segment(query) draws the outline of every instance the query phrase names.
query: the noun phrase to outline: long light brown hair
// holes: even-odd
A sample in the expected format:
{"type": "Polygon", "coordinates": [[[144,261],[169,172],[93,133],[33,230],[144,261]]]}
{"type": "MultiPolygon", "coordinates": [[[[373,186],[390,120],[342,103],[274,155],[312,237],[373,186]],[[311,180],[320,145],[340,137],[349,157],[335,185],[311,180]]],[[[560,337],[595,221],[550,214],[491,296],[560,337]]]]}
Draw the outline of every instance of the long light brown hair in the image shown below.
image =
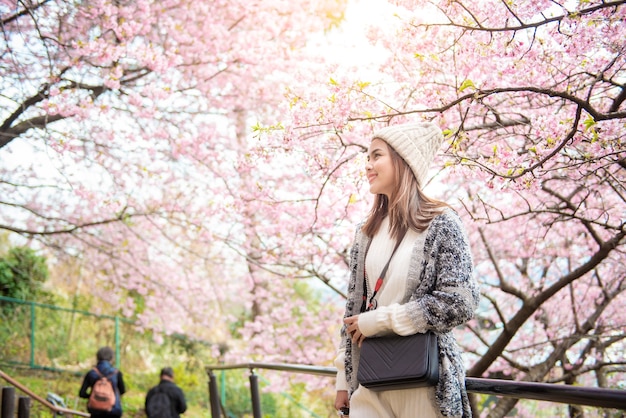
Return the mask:
{"type": "Polygon", "coordinates": [[[390,197],[379,193],[375,196],[372,208],[369,213],[367,220],[361,229],[368,237],[373,237],[380,227],[384,218],[389,215],[390,227],[390,235],[397,240],[406,230],[411,229],[418,231],[426,230],[433,218],[442,212],[449,205],[445,202],[430,198],[423,193],[414,174],[408,165],[391,146],[385,143],[389,151],[394,169],[394,175],[396,186],[390,197]]]}

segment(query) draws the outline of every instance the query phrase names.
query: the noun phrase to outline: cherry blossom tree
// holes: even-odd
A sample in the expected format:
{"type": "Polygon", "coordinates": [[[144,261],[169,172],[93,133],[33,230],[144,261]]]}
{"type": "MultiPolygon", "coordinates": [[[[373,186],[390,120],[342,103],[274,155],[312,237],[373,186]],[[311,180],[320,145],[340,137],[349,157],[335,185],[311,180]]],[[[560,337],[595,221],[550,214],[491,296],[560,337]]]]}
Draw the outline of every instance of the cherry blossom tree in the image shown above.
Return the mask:
{"type": "Polygon", "coordinates": [[[170,334],[176,332],[217,342],[229,341],[231,324],[241,319],[241,311],[256,306],[250,322],[273,306],[298,297],[294,286],[277,286],[277,302],[267,305],[268,297],[260,290],[264,279],[256,272],[261,243],[253,238],[268,233],[270,212],[259,216],[254,184],[265,175],[260,167],[256,174],[247,127],[263,115],[274,115],[291,67],[300,61],[307,36],[334,25],[341,16],[344,2],[285,2],[91,1],[87,2],[45,1],[0,1],[2,22],[0,122],[0,227],[48,250],[59,263],[68,257],[80,259],[84,289],[103,302],[94,309],[112,310],[137,320],[140,327],[170,334]]]}
{"type": "MultiPolygon", "coordinates": [[[[321,31],[339,23],[345,4],[330,2],[281,2],[91,1],[78,4],[47,0],[36,2],[0,1],[3,28],[0,91],[0,228],[38,243],[58,257],[80,258],[93,294],[147,328],[230,342],[224,361],[246,358],[329,365],[339,329],[347,272],[347,255],[356,224],[366,215],[371,200],[363,176],[364,152],[374,130],[387,124],[429,119],[444,127],[447,141],[426,191],[451,203],[464,219],[470,235],[483,298],[475,320],[459,333],[470,375],[618,388],[624,382],[624,321],[618,312],[624,301],[625,138],[624,1],[555,2],[451,1],[393,1],[389,12],[379,14],[367,33],[374,49],[356,63],[344,60],[356,47],[347,46],[331,57],[335,43],[312,49],[312,42],[322,42],[321,31]],[[322,292],[301,285],[319,282],[322,292]]],[[[512,398],[485,405],[476,399],[476,413],[497,417],[525,407],[512,398]]]]}

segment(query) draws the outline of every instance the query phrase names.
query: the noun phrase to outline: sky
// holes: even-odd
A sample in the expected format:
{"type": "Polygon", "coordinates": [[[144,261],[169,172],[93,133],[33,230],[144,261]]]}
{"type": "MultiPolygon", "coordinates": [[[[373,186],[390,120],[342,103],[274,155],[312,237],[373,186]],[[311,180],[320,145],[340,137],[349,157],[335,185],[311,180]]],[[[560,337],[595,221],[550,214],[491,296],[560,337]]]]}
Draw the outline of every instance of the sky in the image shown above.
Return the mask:
{"type": "Polygon", "coordinates": [[[391,24],[398,19],[394,15],[396,8],[383,0],[349,0],[344,19],[339,28],[327,34],[328,45],[324,46],[326,56],[333,61],[347,65],[364,65],[374,61],[382,62],[385,56],[384,48],[374,46],[368,41],[366,33],[369,26],[386,22],[391,24]]]}

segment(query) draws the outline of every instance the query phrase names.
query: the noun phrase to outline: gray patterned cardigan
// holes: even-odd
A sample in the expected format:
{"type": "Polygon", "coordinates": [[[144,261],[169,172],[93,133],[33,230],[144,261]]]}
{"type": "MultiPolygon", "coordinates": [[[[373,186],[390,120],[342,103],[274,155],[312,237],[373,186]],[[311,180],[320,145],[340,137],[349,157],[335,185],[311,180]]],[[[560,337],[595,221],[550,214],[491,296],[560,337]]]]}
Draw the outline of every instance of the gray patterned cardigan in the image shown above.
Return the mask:
{"type": "MultiPolygon", "coordinates": [[[[421,333],[431,329],[438,335],[440,379],[435,392],[437,406],[444,417],[471,417],[471,411],[465,387],[465,370],[460,351],[452,332],[453,328],[466,322],[473,317],[479,298],[478,287],[473,277],[473,264],[468,239],[461,221],[457,214],[450,208],[433,219],[427,230],[423,249],[421,244],[414,248],[411,258],[407,281],[407,288],[402,303],[407,305],[408,315],[421,333]]],[[[359,224],[350,254],[350,275],[345,317],[359,314],[362,299],[365,250],[370,239],[362,233],[359,224]]],[[[360,351],[357,345],[353,346],[343,326],[342,331],[342,343],[345,347],[345,371],[351,395],[359,384],[356,379],[360,351]]]]}

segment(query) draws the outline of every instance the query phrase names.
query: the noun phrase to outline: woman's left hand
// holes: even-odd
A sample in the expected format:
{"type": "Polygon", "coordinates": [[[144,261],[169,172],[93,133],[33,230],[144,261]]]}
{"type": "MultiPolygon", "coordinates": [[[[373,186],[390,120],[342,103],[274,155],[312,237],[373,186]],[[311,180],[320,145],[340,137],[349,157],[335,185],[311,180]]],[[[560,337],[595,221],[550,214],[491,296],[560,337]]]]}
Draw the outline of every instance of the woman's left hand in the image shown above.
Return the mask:
{"type": "Polygon", "coordinates": [[[347,331],[352,337],[352,342],[358,344],[359,348],[361,346],[362,342],[366,337],[362,334],[358,326],[358,315],[344,318],[344,323],[347,324],[347,331]]]}

